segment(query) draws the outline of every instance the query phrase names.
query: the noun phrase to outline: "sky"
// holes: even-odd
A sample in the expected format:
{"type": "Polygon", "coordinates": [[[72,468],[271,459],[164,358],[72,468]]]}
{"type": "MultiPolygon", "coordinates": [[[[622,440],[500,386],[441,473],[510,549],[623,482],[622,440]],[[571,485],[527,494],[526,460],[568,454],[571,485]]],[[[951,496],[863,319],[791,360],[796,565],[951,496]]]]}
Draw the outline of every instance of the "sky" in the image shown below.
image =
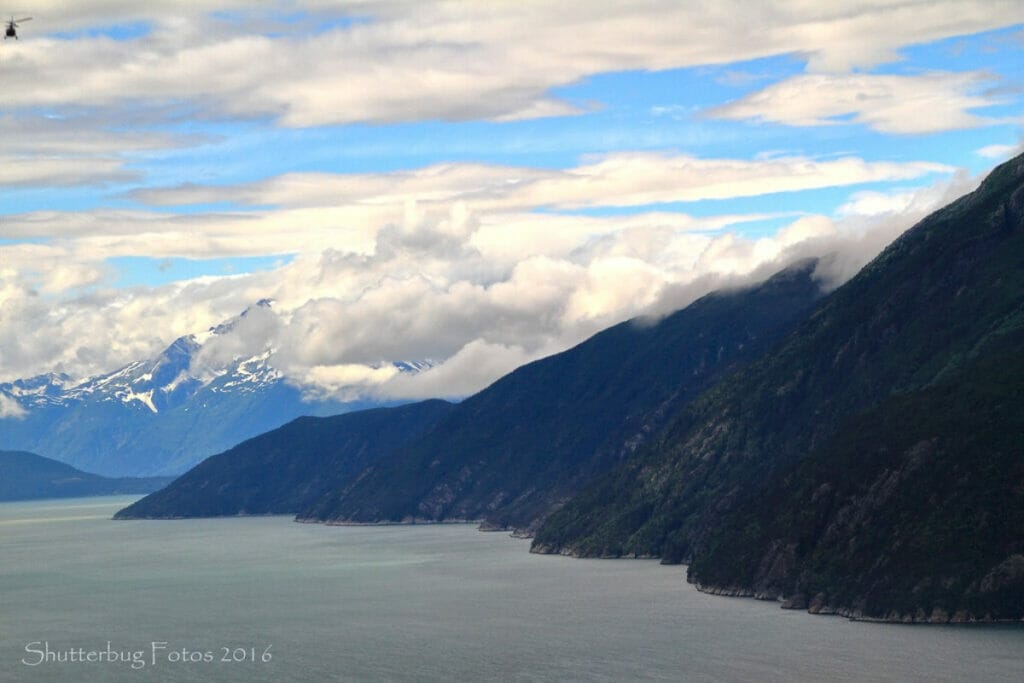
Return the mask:
{"type": "Polygon", "coordinates": [[[0,50],[0,382],[57,371],[81,379],[154,355],[180,335],[201,332],[268,298],[230,334],[211,341],[196,362],[209,367],[270,350],[272,363],[312,396],[465,397],[523,363],[568,348],[605,327],[633,317],[664,314],[711,290],[757,280],[801,257],[824,256],[817,273],[826,288],[839,285],[918,219],[974,187],[990,168],[1020,151],[1024,127],[1024,4],[1016,0],[680,1],[410,2],[386,0],[211,1],[32,0],[30,20],[0,50]],[[435,366],[414,376],[397,372],[390,362],[427,360],[435,366]]]}

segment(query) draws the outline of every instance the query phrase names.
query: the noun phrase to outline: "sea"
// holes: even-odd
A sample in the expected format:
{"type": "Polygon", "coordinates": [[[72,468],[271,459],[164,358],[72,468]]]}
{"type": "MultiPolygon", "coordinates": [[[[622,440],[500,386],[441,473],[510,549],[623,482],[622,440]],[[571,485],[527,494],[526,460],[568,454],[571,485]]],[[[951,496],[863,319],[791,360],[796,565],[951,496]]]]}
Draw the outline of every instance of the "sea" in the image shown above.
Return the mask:
{"type": "Polygon", "coordinates": [[[107,497],[0,504],[0,681],[622,681],[1024,681],[1024,628],[1018,625],[912,626],[864,623],[779,609],[778,603],[704,595],[685,582],[685,568],[640,560],[587,560],[529,554],[529,542],[466,525],[347,527],[301,524],[281,516],[162,521],[112,521],[112,514],[136,497],[107,497]]]}

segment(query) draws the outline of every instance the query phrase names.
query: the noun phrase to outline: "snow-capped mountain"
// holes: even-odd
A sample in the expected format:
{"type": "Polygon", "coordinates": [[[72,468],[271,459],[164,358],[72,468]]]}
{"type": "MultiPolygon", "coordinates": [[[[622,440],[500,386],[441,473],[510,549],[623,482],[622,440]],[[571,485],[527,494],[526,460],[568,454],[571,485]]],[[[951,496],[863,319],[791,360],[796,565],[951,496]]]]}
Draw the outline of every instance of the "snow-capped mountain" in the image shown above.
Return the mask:
{"type": "MultiPolygon", "coordinates": [[[[180,337],[154,358],[133,362],[116,371],[77,382],[62,374],[49,374],[0,385],[0,395],[17,403],[23,414],[0,420],[0,447],[34,452],[69,463],[84,470],[110,476],[174,475],[182,472],[208,456],[224,450],[245,439],[277,427],[301,415],[327,415],[389,404],[373,400],[343,401],[310,399],[269,363],[269,350],[248,358],[236,358],[223,367],[195,369],[195,360],[206,342],[231,331],[243,315],[200,334],[180,337]]],[[[432,366],[428,361],[404,361],[393,363],[400,372],[418,372],[432,366]]]]}

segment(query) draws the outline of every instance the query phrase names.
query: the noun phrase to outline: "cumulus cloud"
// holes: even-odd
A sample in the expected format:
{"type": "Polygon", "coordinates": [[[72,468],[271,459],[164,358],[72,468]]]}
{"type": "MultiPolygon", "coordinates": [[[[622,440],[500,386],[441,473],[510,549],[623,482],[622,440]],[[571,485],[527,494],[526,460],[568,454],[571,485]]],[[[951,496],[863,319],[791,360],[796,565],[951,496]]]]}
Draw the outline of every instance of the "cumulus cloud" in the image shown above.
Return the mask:
{"type": "Polygon", "coordinates": [[[561,255],[523,258],[506,271],[470,267],[476,256],[463,254],[430,259],[414,251],[379,260],[375,257],[333,252],[305,255],[273,272],[191,281],[159,288],[108,292],[78,298],[56,309],[30,295],[6,303],[4,313],[34,316],[38,339],[22,334],[18,341],[3,339],[4,361],[36,362],[50,370],[56,357],[62,369],[137,359],[148,344],[150,353],[162,343],[153,332],[181,334],[202,329],[232,315],[259,296],[281,298],[273,309],[256,308],[206,352],[202,361],[212,363],[272,350],[271,361],[294,382],[319,395],[370,395],[391,398],[464,395],[482,387],[522,363],[571,346],[604,327],[636,315],[664,313],[685,305],[710,290],[756,280],[796,259],[811,255],[832,254],[819,268],[819,275],[830,287],[847,278],[918,217],[967,187],[970,181],[961,178],[917,192],[899,212],[800,217],[771,237],[750,240],[729,232],[679,232],[653,226],[640,226],[583,239],[577,248],[561,255]],[[417,375],[397,374],[388,361],[429,358],[441,364],[417,375]]]}
{"type": "Polygon", "coordinates": [[[983,87],[991,84],[992,76],[981,72],[931,72],[917,75],[831,74],[806,74],[790,78],[707,112],[712,118],[735,119],[752,119],[795,126],[821,126],[853,121],[884,133],[916,134],[977,127],[1003,122],[998,119],[975,114],[972,110],[1001,103],[998,98],[981,93],[983,87]]]}
{"type": "Polygon", "coordinates": [[[442,364],[419,374],[395,373],[373,388],[375,394],[396,399],[461,398],[482,390],[502,376],[531,361],[561,349],[556,348],[536,350],[530,353],[515,345],[496,344],[477,339],[466,344],[442,364]]]}
{"type": "MultiPolygon", "coordinates": [[[[625,154],[588,162],[577,169],[536,171],[526,180],[521,168],[454,165],[388,174],[288,176],[258,183],[277,192],[281,207],[229,213],[177,215],[143,211],[49,212],[12,217],[5,225],[10,234],[36,238],[34,242],[0,245],[0,257],[8,265],[0,300],[0,376],[11,378],[57,369],[78,376],[105,371],[153,353],[176,336],[201,331],[237,314],[259,298],[274,299],[274,309],[256,308],[236,323],[234,331],[211,340],[197,366],[215,367],[233,358],[272,353],[272,362],[296,383],[336,392],[345,381],[389,396],[458,395],[464,387],[479,387],[517,363],[564,348],[611,324],[670,304],[678,308],[711,288],[753,276],[757,269],[786,261],[793,246],[842,233],[827,217],[800,216],[770,238],[745,239],[732,228],[765,214],[698,217],[655,211],[628,215],[592,216],[532,212],[531,201],[573,206],[584,200],[615,205],[639,196],[694,198],[725,191],[732,172],[736,194],[883,179],[915,179],[948,169],[931,163],[876,164],[854,159],[827,161],[791,158],[752,161],[712,160],[641,154],[651,180],[625,172],[636,156],[625,154]],[[152,258],[254,255],[287,252],[296,255],[286,266],[237,276],[196,278],[159,287],[111,288],[106,258],[134,255],[152,258]],[[390,360],[444,360],[437,368],[413,377],[391,375],[390,360]],[[327,188],[352,187],[348,204],[319,206],[333,195],[327,188]],[[577,176],[605,178],[597,190],[579,191],[577,176]],[[495,354],[493,364],[479,360],[486,349],[495,354]]],[[[849,212],[863,214],[868,195],[855,195],[849,212]]],[[[247,197],[252,187],[241,185],[232,191],[247,197]]]]}

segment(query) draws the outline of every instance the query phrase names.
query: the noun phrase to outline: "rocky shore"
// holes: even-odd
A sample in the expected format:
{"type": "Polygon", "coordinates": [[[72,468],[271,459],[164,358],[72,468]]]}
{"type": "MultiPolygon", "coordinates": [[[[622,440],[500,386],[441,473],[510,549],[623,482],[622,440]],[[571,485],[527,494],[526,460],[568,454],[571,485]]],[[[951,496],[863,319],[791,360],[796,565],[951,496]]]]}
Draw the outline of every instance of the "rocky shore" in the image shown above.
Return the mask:
{"type": "Polygon", "coordinates": [[[941,607],[935,607],[930,610],[920,607],[913,612],[901,613],[893,609],[883,616],[865,614],[862,609],[829,605],[825,593],[819,593],[809,599],[806,595],[800,594],[788,596],[758,592],[742,587],[723,587],[692,583],[699,592],[718,596],[754,598],[759,600],[779,602],[782,609],[804,610],[813,615],[831,615],[843,617],[855,621],[901,624],[973,624],[1024,623],[1024,618],[1018,620],[994,618],[990,615],[977,615],[962,609],[951,614],[941,607]]]}

